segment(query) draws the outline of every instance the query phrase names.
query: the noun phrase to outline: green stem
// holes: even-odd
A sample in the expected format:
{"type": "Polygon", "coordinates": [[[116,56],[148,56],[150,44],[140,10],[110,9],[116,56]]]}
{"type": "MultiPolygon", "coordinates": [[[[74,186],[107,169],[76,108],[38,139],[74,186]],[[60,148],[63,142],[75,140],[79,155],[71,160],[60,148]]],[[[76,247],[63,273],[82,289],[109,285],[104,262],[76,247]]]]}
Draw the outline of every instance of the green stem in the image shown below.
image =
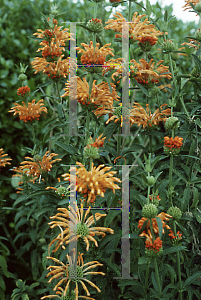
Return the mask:
{"type": "Polygon", "coordinates": [[[86,124],[85,131],[85,135],[86,133],[85,138],[85,143],[87,146],[87,142],[89,138],[89,132],[90,118],[90,113],[88,109],[87,111],[86,124]]]}
{"type": "MultiPolygon", "coordinates": [[[[177,265],[178,271],[179,287],[179,299],[182,300],[182,287],[181,274],[180,259],[180,251],[177,251],[177,265]]],[[[176,234],[176,226],[175,221],[173,221],[173,226],[174,234],[176,237],[177,232],[176,234]]]]}
{"type": "Polygon", "coordinates": [[[173,165],[173,155],[171,155],[170,157],[170,161],[169,176],[169,198],[171,206],[173,206],[172,197],[172,191],[173,193],[172,188],[172,181],[173,165]]]}
{"type": "Polygon", "coordinates": [[[184,110],[184,111],[187,116],[188,118],[189,116],[189,114],[186,108],[183,100],[183,96],[181,96],[180,99],[180,101],[184,110]]]}
{"type": "Polygon", "coordinates": [[[170,64],[170,68],[172,75],[173,83],[175,89],[176,87],[175,81],[174,70],[173,68],[171,55],[169,52],[168,55],[170,64]]]}
{"type": "Polygon", "coordinates": [[[149,274],[149,263],[147,263],[146,272],[145,285],[145,295],[147,295],[148,284],[149,274]]]}
{"type": "MultiPolygon", "coordinates": [[[[148,186],[147,197],[147,204],[149,204],[149,200],[150,192],[150,186],[148,186]]],[[[149,176],[149,175],[148,174],[148,176],[149,176]]]]}
{"type": "Polygon", "coordinates": [[[149,145],[150,153],[152,153],[152,137],[153,136],[149,135],[149,145]]]}
{"type": "Polygon", "coordinates": [[[59,86],[59,84],[56,80],[56,89],[59,101],[57,102],[61,103],[61,100],[59,86]]]}
{"type": "Polygon", "coordinates": [[[154,257],[154,264],[155,270],[156,280],[158,288],[159,294],[159,299],[161,299],[161,287],[159,274],[157,262],[156,257],[154,257]]]}
{"type": "Polygon", "coordinates": [[[132,2],[129,0],[128,14],[128,22],[132,21],[131,20],[131,8],[132,2]]]}
{"type": "Polygon", "coordinates": [[[120,125],[118,129],[117,144],[117,157],[120,156],[120,152],[121,140],[121,127],[120,125]]]}

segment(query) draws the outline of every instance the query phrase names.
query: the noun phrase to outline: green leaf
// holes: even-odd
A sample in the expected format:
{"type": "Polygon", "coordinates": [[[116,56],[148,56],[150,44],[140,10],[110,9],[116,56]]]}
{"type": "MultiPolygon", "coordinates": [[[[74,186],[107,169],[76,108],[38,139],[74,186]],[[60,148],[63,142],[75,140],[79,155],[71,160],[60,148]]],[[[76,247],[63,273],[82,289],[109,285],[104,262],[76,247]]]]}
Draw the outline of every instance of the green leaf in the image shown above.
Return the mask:
{"type": "Polygon", "coordinates": [[[25,282],[27,281],[24,282],[20,279],[16,281],[16,286],[21,290],[19,291],[24,291],[25,287],[25,282]]]}
{"type": "Polygon", "coordinates": [[[104,138],[106,135],[105,143],[110,139],[112,135],[120,125],[119,124],[118,122],[116,123],[113,122],[108,125],[107,126],[103,134],[104,138]]]}
{"type": "Polygon", "coordinates": [[[122,156],[123,156],[128,153],[131,152],[136,152],[141,150],[145,150],[143,151],[147,152],[147,148],[146,148],[143,146],[139,144],[136,144],[127,149],[125,149],[119,154],[122,156]]]}
{"type": "Polygon", "coordinates": [[[138,234],[140,235],[147,225],[147,224],[149,220],[148,218],[143,224],[143,225],[138,234]]]}
{"type": "Polygon", "coordinates": [[[198,189],[195,187],[191,188],[193,189],[193,202],[191,206],[192,209],[194,207],[196,211],[197,207],[198,203],[199,203],[198,194],[198,189]]]}
{"type": "Polygon", "coordinates": [[[184,251],[182,250],[188,251],[186,247],[187,246],[175,246],[168,248],[163,251],[162,254],[162,255],[166,255],[180,251],[184,251]]]}
{"type": "Polygon", "coordinates": [[[139,258],[138,263],[139,264],[146,264],[150,263],[151,259],[149,258],[151,257],[143,256],[139,258]]]}
{"type": "Polygon", "coordinates": [[[160,218],[158,217],[156,217],[156,219],[159,231],[159,236],[161,240],[162,236],[163,232],[162,233],[163,229],[162,222],[160,218]]]}
{"type": "Polygon", "coordinates": [[[194,274],[185,280],[184,284],[184,288],[185,288],[189,285],[195,282],[198,278],[199,277],[201,276],[201,271],[195,273],[194,274]]]}
{"type": "Polygon", "coordinates": [[[65,143],[57,141],[55,141],[55,144],[66,151],[68,153],[73,155],[79,152],[78,151],[75,147],[74,147],[70,145],[66,145],[65,143]]]}
{"type": "Polygon", "coordinates": [[[115,272],[115,274],[119,277],[121,277],[121,271],[119,270],[120,268],[120,266],[118,266],[111,262],[108,258],[104,258],[104,264],[106,264],[111,270],[115,272]]]}
{"type": "Polygon", "coordinates": [[[181,205],[181,210],[184,211],[186,210],[189,204],[189,203],[191,196],[191,189],[190,187],[186,187],[184,191],[183,197],[181,205]]]}
{"type": "Polygon", "coordinates": [[[38,271],[39,273],[39,269],[38,260],[39,262],[38,256],[38,252],[37,250],[33,250],[31,253],[31,265],[32,269],[31,269],[34,281],[35,280],[37,279],[38,271]]]}
{"type": "MultiPolygon", "coordinates": [[[[0,290],[1,288],[4,292],[6,290],[6,286],[2,275],[0,275],[0,290]]],[[[0,297],[1,295],[1,289],[0,291],[0,297]]],[[[4,300],[6,298],[2,299],[4,300]]]]}
{"type": "Polygon", "coordinates": [[[195,211],[194,214],[196,218],[196,219],[200,224],[201,222],[201,213],[199,211],[195,211]]]}
{"type": "Polygon", "coordinates": [[[119,210],[110,210],[104,221],[104,227],[108,227],[116,216],[121,213],[121,209],[117,209],[119,210]]]}
{"type": "MultiPolygon", "coordinates": [[[[146,89],[147,88],[142,87],[144,86],[142,85],[141,84],[136,81],[138,80],[133,79],[133,80],[135,83],[147,97],[151,97],[146,89]]],[[[130,88],[131,90],[136,88],[134,87],[135,88],[130,88]]]]}
{"type": "Polygon", "coordinates": [[[0,267],[2,268],[4,275],[8,278],[9,278],[9,274],[7,268],[7,263],[5,259],[1,254],[0,257],[0,267]]]}

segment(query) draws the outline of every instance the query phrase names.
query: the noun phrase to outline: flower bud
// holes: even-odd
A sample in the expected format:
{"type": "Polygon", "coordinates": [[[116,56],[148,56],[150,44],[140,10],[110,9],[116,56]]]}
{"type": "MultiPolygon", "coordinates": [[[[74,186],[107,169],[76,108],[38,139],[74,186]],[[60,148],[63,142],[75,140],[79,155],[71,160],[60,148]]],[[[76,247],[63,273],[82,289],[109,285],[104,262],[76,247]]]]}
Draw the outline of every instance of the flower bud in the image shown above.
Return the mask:
{"type": "Polygon", "coordinates": [[[177,117],[172,116],[172,117],[167,118],[166,122],[165,123],[165,128],[168,130],[173,129],[177,129],[179,127],[180,123],[177,117]]]}
{"type": "Polygon", "coordinates": [[[98,148],[99,147],[94,147],[91,145],[87,145],[84,149],[83,154],[84,158],[88,159],[92,158],[90,159],[96,159],[100,157],[99,153],[97,152],[99,151],[98,148]]]}
{"type": "Polygon", "coordinates": [[[154,204],[157,208],[159,205],[159,201],[161,200],[159,196],[160,195],[154,194],[153,194],[149,196],[150,199],[152,204],[154,204]]]}
{"type": "Polygon", "coordinates": [[[146,177],[148,186],[153,186],[155,183],[155,177],[153,176],[148,176],[146,177]]]}
{"type": "Polygon", "coordinates": [[[199,14],[201,11],[201,2],[199,2],[199,3],[195,5],[195,9],[199,14]]]}
{"type": "Polygon", "coordinates": [[[148,218],[155,218],[157,216],[158,212],[158,208],[153,204],[148,204],[144,205],[144,206],[142,210],[142,213],[143,217],[148,218]]]}
{"type": "Polygon", "coordinates": [[[195,33],[195,38],[201,40],[201,30],[199,28],[195,33]]]}
{"type": "Polygon", "coordinates": [[[174,51],[176,48],[175,43],[171,40],[164,40],[161,45],[162,49],[162,51],[167,53],[168,52],[174,51]]]}
{"type": "Polygon", "coordinates": [[[93,18],[87,22],[87,27],[91,30],[96,33],[101,32],[103,30],[103,26],[102,21],[101,19],[96,19],[98,18],[95,19],[93,18]]]}
{"type": "Polygon", "coordinates": [[[27,77],[25,74],[20,74],[18,78],[19,80],[24,81],[28,78],[27,77]]]}
{"type": "Polygon", "coordinates": [[[61,198],[69,195],[69,190],[67,188],[60,186],[62,187],[58,187],[56,191],[55,191],[57,195],[61,197],[61,198]]]}
{"type": "Polygon", "coordinates": [[[181,218],[182,214],[181,210],[177,207],[176,206],[174,207],[170,207],[167,212],[167,213],[173,217],[173,219],[177,220],[177,221],[181,218]]]}

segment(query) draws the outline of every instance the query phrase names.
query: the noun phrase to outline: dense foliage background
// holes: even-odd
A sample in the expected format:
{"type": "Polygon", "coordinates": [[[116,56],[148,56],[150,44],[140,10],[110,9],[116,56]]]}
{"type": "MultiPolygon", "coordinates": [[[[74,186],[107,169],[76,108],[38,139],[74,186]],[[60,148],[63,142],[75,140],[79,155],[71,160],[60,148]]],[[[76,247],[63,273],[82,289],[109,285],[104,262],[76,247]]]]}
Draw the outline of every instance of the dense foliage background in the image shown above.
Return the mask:
{"type": "MultiPolygon", "coordinates": [[[[27,153],[27,147],[32,147],[32,139],[29,131],[24,129],[24,123],[15,118],[8,111],[18,99],[16,91],[20,84],[18,79],[19,71],[16,66],[21,63],[27,65],[27,84],[32,91],[37,90],[35,96],[37,101],[42,98],[37,87],[42,82],[39,74],[35,75],[30,63],[36,55],[37,43],[32,37],[33,33],[40,28],[44,28],[44,24],[41,18],[41,12],[48,17],[52,4],[58,4],[58,10],[62,12],[57,21],[86,22],[93,16],[93,3],[86,0],[75,3],[70,0],[51,1],[45,0],[0,0],[0,36],[1,40],[0,49],[0,146],[12,159],[12,166],[18,166],[27,153]]],[[[51,210],[48,211],[49,203],[45,203],[44,198],[36,194],[25,204],[23,199],[13,205],[17,198],[15,180],[11,179],[12,173],[9,167],[2,168],[0,178],[1,185],[0,210],[0,225],[1,229],[0,244],[0,299],[5,300],[11,299],[11,295],[17,284],[18,288],[27,293],[30,299],[39,299],[41,292],[49,291],[50,287],[46,283],[44,270],[47,244],[46,239],[50,240],[51,234],[47,224],[49,216],[59,203],[55,196],[51,195],[51,210]]],[[[174,24],[168,28],[169,37],[175,41],[179,49],[184,41],[188,41],[186,36],[193,36],[198,27],[194,22],[184,23],[180,20],[176,20],[174,24]]],[[[193,272],[194,265],[200,264],[201,260],[199,245],[200,235],[200,229],[198,225],[200,215],[190,221],[188,236],[191,242],[192,260],[186,268],[193,272]]],[[[123,296],[126,285],[122,284],[119,288],[114,281],[109,281],[106,290],[103,281],[100,299],[109,299],[109,297],[117,298],[121,292],[123,299],[130,299],[133,286],[127,292],[127,298],[123,296]]],[[[151,16],[152,20],[156,20],[161,30],[165,32],[164,23],[164,11],[167,10],[169,17],[172,13],[172,6],[167,6],[164,10],[157,4],[148,8],[146,14],[151,16]]],[[[192,59],[191,55],[192,49],[186,47],[185,52],[189,58],[175,54],[174,60],[181,73],[189,74],[192,69],[192,59]]],[[[97,17],[102,19],[103,24],[107,21],[113,9],[109,1],[100,3],[97,17]]],[[[77,46],[82,42],[89,43],[91,37],[84,28],[79,28],[77,36],[77,46]]],[[[44,115],[37,130],[38,143],[44,143],[46,119],[44,115]]],[[[115,33],[109,30],[106,34],[102,31],[100,38],[103,44],[109,43],[114,37],[115,33]]],[[[186,101],[190,100],[193,90],[193,86],[187,83],[185,93],[186,101]]],[[[113,269],[113,271],[118,273],[120,269],[120,248],[115,254],[115,260],[119,262],[119,270],[113,269]]],[[[114,53],[118,56],[121,51],[119,44],[113,42],[114,53]]],[[[190,183],[190,170],[183,171],[182,176],[190,183]]],[[[133,3],[135,10],[141,14],[145,11],[141,6],[133,3]]],[[[183,122],[183,132],[191,134],[190,124],[187,128],[183,122]]],[[[152,55],[161,59],[161,54],[157,47],[152,55]]],[[[174,270],[168,269],[173,283],[174,280],[174,270]]],[[[99,252],[104,251],[105,245],[103,241],[99,248],[99,252]]],[[[186,155],[191,146],[189,142],[186,147],[186,155]]],[[[36,193],[39,188],[37,184],[33,187],[36,193]]],[[[134,59],[136,54],[134,50],[130,57],[134,59]]],[[[108,258],[108,266],[112,269],[111,264],[108,258]]],[[[119,219],[115,226],[121,223],[119,219]]],[[[123,8],[127,16],[127,9],[123,8]]],[[[24,297],[14,299],[28,299],[24,297]]],[[[132,253],[135,257],[138,253],[132,253]]],[[[192,216],[187,214],[186,218],[192,216]]],[[[44,88],[48,92],[48,87],[44,88]]],[[[183,257],[183,262],[187,258],[183,257]]],[[[178,112],[180,104],[178,103],[178,112]]]]}

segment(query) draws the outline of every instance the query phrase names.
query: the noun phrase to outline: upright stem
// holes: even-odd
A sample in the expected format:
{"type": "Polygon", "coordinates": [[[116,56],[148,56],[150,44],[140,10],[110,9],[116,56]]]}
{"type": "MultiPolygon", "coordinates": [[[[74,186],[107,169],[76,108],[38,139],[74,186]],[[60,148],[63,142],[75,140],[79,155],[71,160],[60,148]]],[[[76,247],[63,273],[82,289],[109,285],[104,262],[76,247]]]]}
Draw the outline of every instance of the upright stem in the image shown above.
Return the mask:
{"type": "Polygon", "coordinates": [[[128,22],[132,21],[131,20],[131,6],[132,2],[129,0],[128,14],[128,22]]]}
{"type": "Polygon", "coordinates": [[[173,165],[173,155],[170,156],[170,161],[169,176],[169,198],[171,206],[173,206],[172,197],[172,181],[173,165]]]}
{"type": "Polygon", "coordinates": [[[120,156],[120,152],[121,140],[121,127],[120,125],[118,129],[117,142],[117,157],[120,156]]]}
{"type": "Polygon", "coordinates": [[[161,299],[161,287],[159,274],[157,262],[156,257],[154,257],[154,264],[156,277],[157,287],[158,285],[159,296],[160,298],[158,299],[161,299]]]}
{"type": "Polygon", "coordinates": [[[149,263],[147,263],[146,272],[145,285],[145,295],[147,295],[148,284],[149,274],[149,263]]]}
{"type": "MultiPolygon", "coordinates": [[[[177,265],[178,271],[179,287],[179,299],[182,300],[182,288],[181,275],[180,260],[180,251],[177,251],[177,265]]],[[[176,226],[175,221],[173,221],[173,226],[174,234],[176,237],[176,226]]]]}

